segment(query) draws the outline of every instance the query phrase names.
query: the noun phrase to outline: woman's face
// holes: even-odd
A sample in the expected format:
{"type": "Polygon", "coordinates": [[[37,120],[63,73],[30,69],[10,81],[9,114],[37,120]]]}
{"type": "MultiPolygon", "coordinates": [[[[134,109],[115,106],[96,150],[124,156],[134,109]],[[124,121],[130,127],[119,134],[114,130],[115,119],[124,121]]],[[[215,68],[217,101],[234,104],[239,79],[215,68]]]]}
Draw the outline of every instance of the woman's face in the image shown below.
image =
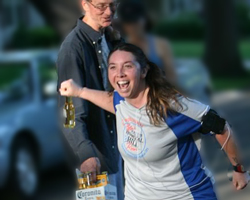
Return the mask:
{"type": "Polygon", "coordinates": [[[136,98],[140,92],[144,89],[145,85],[145,76],[142,72],[140,64],[137,62],[133,54],[129,52],[117,50],[111,56],[109,60],[108,74],[109,80],[114,89],[123,97],[129,99],[136,98]]]}

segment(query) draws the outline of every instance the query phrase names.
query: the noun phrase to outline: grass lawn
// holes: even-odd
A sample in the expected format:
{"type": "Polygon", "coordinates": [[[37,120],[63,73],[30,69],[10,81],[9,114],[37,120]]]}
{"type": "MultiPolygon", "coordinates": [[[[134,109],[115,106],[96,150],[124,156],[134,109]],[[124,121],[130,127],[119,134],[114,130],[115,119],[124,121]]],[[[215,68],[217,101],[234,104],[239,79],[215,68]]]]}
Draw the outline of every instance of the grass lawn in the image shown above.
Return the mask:
{"type": "Polygon", "coordinates": [[[243,59],[250,59],[250,39],[246,40],[244,40],[240,42],[240,49],[241,55],[243,59]]]}
{"type": "Polygon", "coordinates": [[[250,89],[250,73],[244,77],[227,78],[217,77],[212,78],[212,81],[213,89],[217,91],[227,90],[242,89],[250,89]]]}
{"type": "MultiPolygon", "coordinates": [[[[175,57],[195,58],[200,57],[203,55],[204,49],[204,41],[171,41],[171,44],[175,57]]],[[[246,40],[241,40],[239,46],[240,52],[243,59],[250,59],[250,39],[244,39],[246,40]]]]}
{"type": "Polygon", "coordinates": [[[0,91],[7,86],[8,86],[14,81],[18,79],[22,78],[25,72],[29,71],[28,70],[29,65],[26,63],[11,63],[3,64],[5,63],[0,63],[0,91]]]}
{"type": "Polygon", "coordinates": [[[203,41],[171,41],[171,45],[174,56],[178,58],[178,57],[193,58],[199,58],[203,55],[204,49],[204,45],[203,41]]]}

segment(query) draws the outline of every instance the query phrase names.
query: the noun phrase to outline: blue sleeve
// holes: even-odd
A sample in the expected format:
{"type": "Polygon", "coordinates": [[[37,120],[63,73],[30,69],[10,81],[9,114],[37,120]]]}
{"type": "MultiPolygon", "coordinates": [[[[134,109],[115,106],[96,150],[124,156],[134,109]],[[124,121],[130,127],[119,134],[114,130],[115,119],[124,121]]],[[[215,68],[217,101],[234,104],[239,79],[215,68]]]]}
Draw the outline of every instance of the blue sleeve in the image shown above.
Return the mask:
{"type": "Polygon", "coordinates": [[[174,113],[168,112],[168,115],[165,121],[167,124],[172,130],[178,139],[197,132],[201,129],[201,124],[202,116],[210,109],[209,106],[203,104],[197,101],[191,99],[185,98],[184,98],[180,100],[180,102],[183,108],[178,112],[174,113]]]}
{"type": "Polygon", "coordinates": [[[116,91],[114,91],[113,102],[114,108],[116,113],[116,110],[117,112],[116,105],[120,104],[120,101],[123,100],[124,100],[124,98],[120,96],[118,92],[116,91]]]}

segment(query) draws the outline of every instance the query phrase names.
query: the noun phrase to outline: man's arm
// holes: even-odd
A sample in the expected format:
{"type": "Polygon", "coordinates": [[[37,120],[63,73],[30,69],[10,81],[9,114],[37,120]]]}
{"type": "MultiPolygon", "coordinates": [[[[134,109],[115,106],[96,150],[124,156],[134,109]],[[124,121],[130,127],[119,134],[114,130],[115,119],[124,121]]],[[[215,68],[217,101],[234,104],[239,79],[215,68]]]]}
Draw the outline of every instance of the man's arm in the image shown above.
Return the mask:
{"type": "MultiPolygon", "coordinates": [[[[94,144],[89,140],[89,134],[87,130],[86,122],[88,115],[88,102],[82,99],[78,98],[73,98],[73,102],[75,107],[75,117],[76,125],[74,129],[68,129],[64,128],[63,132],[70,145],[75,153],[79,159],[79,163],[81,163],[81,168],[79,169],[83,172],[82,170],[91,171],[91,172],[98,171],[100,167],[99,160],[97,157],[96,148],[94,144]]],[[[80,55],[76,52],[72,52],[64,50],[61,50],[59,53],[57,62],[58,82],[58,88],[62,82],[68,79],[72,78],[81,86],[85,85],[84,75],[83,62],[80,55]]],[[[64,106],[65,101],[65,97],[59,96],[58,101],[60,109],[64,106]]]]}
{"type": "MultiPolygon", "coordinates": [[[[226,124],[223,132],[221,133],[223,134],[216,134],[215,136],[217,140],[223,148],[227,155],[232,165],[235,166],[240,163],[240,159],[235,142],[232,136],[233,136],[233,132],[229,125],[227,124],[226,124]]],[[[247,178],[247,174],[245,173],[234,172],[233,175],[233,183],[236,189],[239,190],[240,190],[247,186],[248,182],[247,178]]]]}

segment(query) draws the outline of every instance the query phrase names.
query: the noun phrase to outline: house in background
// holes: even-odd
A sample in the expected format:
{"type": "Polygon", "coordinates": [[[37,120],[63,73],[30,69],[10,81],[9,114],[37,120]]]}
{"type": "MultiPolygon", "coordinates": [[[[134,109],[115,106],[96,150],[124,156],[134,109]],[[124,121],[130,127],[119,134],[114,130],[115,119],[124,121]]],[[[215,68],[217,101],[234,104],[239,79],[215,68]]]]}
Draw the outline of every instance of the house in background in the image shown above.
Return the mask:
{"type": "Polygon", "coordinates": [[[44,21],[42,16],[38,13],[31,3],[30,3],[26,0],[1,0],[0,3],[0,51],[2,51],[11,39],[13,34],[18,27],[23,24],[28,28],[41,27],[45,25],[45,21],[44,21]]]}
{"type": "Polygon", "coordinates": [[[250,0],[239,0],[236,2],[242,2],[246,4],[250,7],[250,0]]]}
{"type": "Polygon", "coordinates": [[[160,0],[156,1],[148,0],[144,0],[146,6],[150,12],[150,14],[153,20],[156,21],[166,18],[174,18],[178,16],[183,13],[188,12],[197,12],[197,13],[201,12],[203,4],[203,1],[201,0],[160,0]]]}
{"type": "MultiPolygon", "coordinates": [[[[143,0],[145,3],[150,13],[150,15],[155,22],[159,20],[169,18],[167,19],[178,17],[181,13],[191,12],[200,14],[202,12],[203,8],[204,0],[159,0],[155,1],[149,0],[143,0]]],[[[245,4],[249,6],[249,12],[250,10],[250,0],[234,0],[235,4],[241,3],[245,4]]]]}
{"type": "Polygon", "coordinates": [[[201,12],[203,4],[202,0],[167,0],[162,0],[162,7],[164,8],[168,8],[165,12],[166,17],[168,17],[173,18],[178,16],[182,13],[189,12],[197,12],[197,13],[201,12]]]}

